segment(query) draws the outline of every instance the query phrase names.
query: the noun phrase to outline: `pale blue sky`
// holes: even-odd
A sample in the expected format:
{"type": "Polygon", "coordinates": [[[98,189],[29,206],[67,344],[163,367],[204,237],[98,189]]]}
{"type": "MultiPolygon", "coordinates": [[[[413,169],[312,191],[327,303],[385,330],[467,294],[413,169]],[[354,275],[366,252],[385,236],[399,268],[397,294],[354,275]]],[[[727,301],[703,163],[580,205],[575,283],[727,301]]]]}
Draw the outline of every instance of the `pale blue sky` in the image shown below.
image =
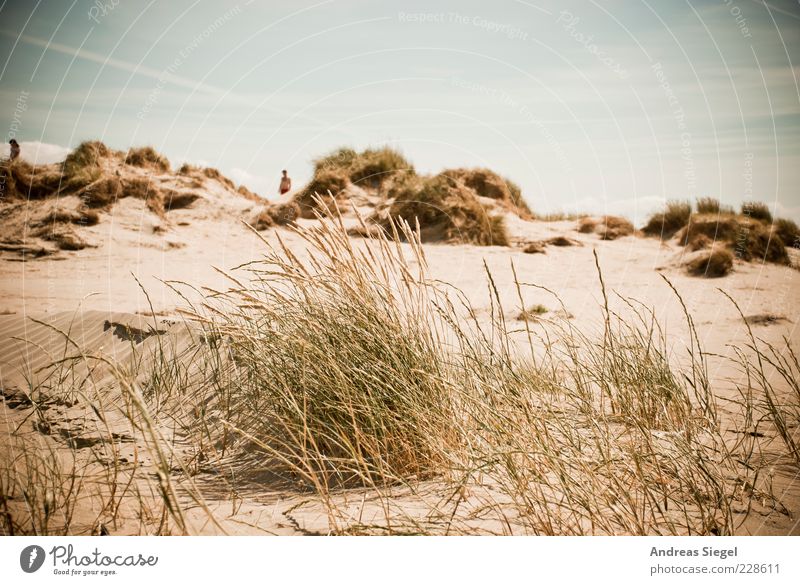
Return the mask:
{"type": "Polygon", "coordinates": [[[71,147],[86,139],[100,139],[118,149],[150,143],[176,163],[186,160],[213,165],[266,196],[274,197],[280,170],[287,167],[298,184],[310,177],[312,159],[338,146],[392,145],[403,151],[422,172],[436,172],[448,166],[489,166],[518,182],[531,205],[541,211],[568,209],[629,214],[639,220],[664,199],[712,195],[734,204],[753,197],[777,206],[779,213],[800,219],[800,93],[800,7],[797,2],[609,0],[593,2],[515,1],[374,1],[360,0],[240,2],[134,2],[127,0],[84,1],[10,1],[0,2],[0,101],[5,129],[20,140],[71,147]]]}

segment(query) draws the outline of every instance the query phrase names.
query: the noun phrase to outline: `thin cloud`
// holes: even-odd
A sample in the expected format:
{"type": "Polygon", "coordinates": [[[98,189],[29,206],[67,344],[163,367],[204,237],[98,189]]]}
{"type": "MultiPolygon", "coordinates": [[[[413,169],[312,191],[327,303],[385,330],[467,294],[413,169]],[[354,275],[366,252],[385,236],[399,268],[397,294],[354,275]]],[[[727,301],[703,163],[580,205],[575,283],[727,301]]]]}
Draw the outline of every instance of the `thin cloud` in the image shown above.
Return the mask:
{"type": "Polygon", "coordinates": [[[0,29],[0,35],[20,40],[30,45],[42,47],[48,50],[71,56],[77,57],[86,61],[94,62],[138,75],[162,81],[167,81],[175,85],[194,90],[199,90],[218,95],[226,94],[227,90],[163,71],[132,63],[119,59],[110,57],[84,49],[79,49],[60,43],[52,42],[28,35],[19,35],[8,30],[0,29]]]}

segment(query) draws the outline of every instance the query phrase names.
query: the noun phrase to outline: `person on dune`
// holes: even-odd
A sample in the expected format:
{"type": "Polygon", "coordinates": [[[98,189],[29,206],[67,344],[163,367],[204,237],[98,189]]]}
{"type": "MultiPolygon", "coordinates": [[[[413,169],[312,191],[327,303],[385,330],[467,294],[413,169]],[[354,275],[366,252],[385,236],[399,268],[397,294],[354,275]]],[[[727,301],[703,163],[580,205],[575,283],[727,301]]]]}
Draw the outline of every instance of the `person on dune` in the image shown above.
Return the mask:
{"type": "Polygon", "coordinates": [[[13,162],[19,157],[20,153],[20,147],[16,139],[12,139],[9,141],[10,147],[10,153],[9,160],[13,162]]]}
{"type": "Polygon", "coordinates": [[[291,189],[291,180],[287,173],[287,169],[282,171],[282,176],[279,189],[281,195],[288,193],[291,189]]]}

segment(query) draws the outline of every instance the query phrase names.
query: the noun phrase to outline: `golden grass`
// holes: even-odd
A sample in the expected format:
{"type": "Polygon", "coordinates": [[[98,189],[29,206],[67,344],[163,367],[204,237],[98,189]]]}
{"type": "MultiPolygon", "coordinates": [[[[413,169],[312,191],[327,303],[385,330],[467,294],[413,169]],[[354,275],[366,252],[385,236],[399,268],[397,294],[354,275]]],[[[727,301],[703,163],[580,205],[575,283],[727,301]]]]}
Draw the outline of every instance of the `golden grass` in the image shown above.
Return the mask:
{"type": "Polygon", "coordinates": [[[532,321],[536,319],[542,315],[546,314],[550,310],[542,304],[537,304],[525,309],[518,314],[517,320],[522,321],[532,321]]]}
{"type": "MultiPolygon", "coordinates": [[[[721,403],[709,383],[706,361],[690,316],[686,315],[688,350],[678,367],[654,313],[630,302],[631,316],[611,312],[598,261],[597,285],[602,295],[603,335],[588,337],[568,322],[552,324],[555,334],[540,335],[527,318],[522,333],[508,330],[493,274],[487,273],[491,294],[489,322],[459,316],[477,314],[459,291],[430,279],[419,237],[406,225],[394,225],[391,240],[378,231],[354,247],[339,219],[322,221],[313,229],[291,228],[307,253],[300,258],[280,241],[267,247],[263,259],[244,266],[248,283],[232,274],[229,290],[215,291],[187,313],[193,332],[180,348],[153,334],[125,367],[106,358],[71,352],[57,361],[48,384],[31,384],[29,407],[68,400],[98,414],[112,409],[124,416],[143,457],[140,466],[123,463],[105,417],[93,419],[107,437],[103,463],[75,460],[62,465],[51,450],[28,440],[9,439],[11,458],[0,458],[0,527],[5,534],[90,533],[97,526],[116,526],[144,533],[193,533],[188,508],[203,510],[202,522],[224,529],[224,516],[235,514],[239,493],[265,469],[283,482],[283,490],[320,504],[333,534],[734,534],[755,500],[780,503],[769,494],[768,461],[760,452],[765,431],[781,437],[784,452],[800,464],[796,433],[800,406],[799,369],[795,354],[750,340],[758,361],[741,358],[740,399],[721,403]],[[232,500],[228,512],[212,512],[193,478],[208,468],[232,500]],[[101,365],[114,374],[113,387],[96,387],[80,368],[101,365]],[[794,394],[779,394],[763,367],[771,360],[794,394]],[[364,523],[360,516],[367,493],[383,512],[364,523]],[[69,518],[88,505],[94,516],[90,526],[76,526],[69,518]],[[100,464],[103,482],[93,479],[100,464]]],[[[521,302],[529,284],[513,279],[521,302]]],[[[66,346],[77,347],[66,332],[66,346]]]]}
{"type": "Polygon", "coordinates": [[[503,203],[505,207],[514,212],[524,219],[532,219],[534,215],[522,196],[520,187],[513,182],[486,168],[457,168],[444,170],[441,174],[450,177],[459,183],[473,190],[479,196],[496,200],[503,203]]]}
{"type": "Polygon", "coordinates": [[[690,201],[679,201],[675,200],[666,202],[666,207],[664,211],[655,214],[649,218],[642,230],[646,235],[653,236],[657,236],[663,239],[669,239],[682,228],[687,225],[692,213],[692,207],[690,201]]]}
{"type": "Polygon", "coordinates": [[[412,225],[418,225],[422,239],[426,242],[440,242],[504,246],[510,245],[504,217],[491,215],[475,196],[475,192],[446,174],[441,174],[431,178],[410,182],[397,189],[394,194],[394,199],[389,209],[390,222],[398,217],[412,225]]]}
{"type": "Polygon", "coordinates": [[[261,230],[278,225],[282,226],[286,225],[290,225],[297,221],[301,216],[300,207],[293,201],[285,203],[268,205],[260,212],[256,220],[256,229],[261,230]]]}
{"type": "Polygon", "coordinates": [[[697,213],[702,214],[727,214],[725,215],[735,214],[733,207],[726,205],[722,205],[718,199],[709,197],[699,198],[696,201],[696,205],[697,213]]]}
{"type": "Polygon", "coordinates": [[[349,179],[345,171],[335,168],[321,168],[315,174],[310,182],[299,192],[292,199],[299,205],[301,217],[308,219],[315,219],[318,213],[322,215],[329,215],[337,205],[343,206],[346,201],[346,190],[349,184],[349,179]]]}
{"type": "MultiPolygon", "coordinates": [[[[358,152],[350,148],[341,148],[315,160],[315,176],[325,174],[344,176],[352,183],[361,187],[374,189],[379,188],[385,183],[394,181],[401,177],[411,176],[415,175],[414,167],[398,150],[386,147],[370,148],[358,152]]],[[[325,191],[320,191],[318,195],[325,195],[325,191]]]]}
{"type": "Polygon", "coordinates": [[[717,278],[725,276],[732,271],[734,257],[732,252],[722,247],[716,246],[708,250],[703,252],[695,258],[688,262],[686,266],[689,273],[694,276],[699,276],[709,278],[717,278]]]}
{"type": "Polygon", "coordinates": [[[612,240],[635,234],[635,229],[632,223],[625,218],[617,216],[603,216],[599,218],[586,217],[579,220],[577,230],[581,233],[597,233],[602,240],[612,240]]]}
{"type": "Polygon", "coordinates": [[[159,172],[164,173],[170,170],[170,164],[167,158],[163,155],[159,153],[151,146],[144,146],[146,147],[133,148],[128,151],[124,162],[129,165],[145,168],[152,169],[159,172]]]}
{"type": "Polygon", "coordinates": [[[780,264],[789,264],[789,258],[783,241],[773,233],[769,226],[760,221],[750,219],[745,216],[725,215],[693,215],[689,223],[678,234],[679,242],[684,245],[689,244],[696,246],[696,241],[701,235],[712,242],[721,244],[726,247],[738,258],[748,261],[768,262],[780,264]]]}
{"type": "Polygon", "coordinates": [[[763,202],[753,201],[743,202],[741,208],[741,214],[747,217],[766,223],[772,223],[773,219],[772,214],[767,204],[763,202]]]}
{"type": "Polygon", "coordinates": [[[773,228],[774,232],[786,246],[800,248],[800,229],[795,221],[789,219],[779,218],[774,221],[773,228]]]}

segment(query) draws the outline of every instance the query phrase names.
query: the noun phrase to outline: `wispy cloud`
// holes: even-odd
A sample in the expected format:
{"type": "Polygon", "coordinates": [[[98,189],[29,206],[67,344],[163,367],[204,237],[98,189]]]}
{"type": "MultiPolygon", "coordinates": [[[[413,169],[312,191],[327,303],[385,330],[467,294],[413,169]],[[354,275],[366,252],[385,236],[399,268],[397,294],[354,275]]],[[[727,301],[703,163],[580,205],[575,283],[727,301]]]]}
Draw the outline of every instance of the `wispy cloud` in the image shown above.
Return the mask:
{"type": "Polygon", "coordinates": [[[141,76],[168,82],[181,87],[213,94],[224,95],[228,91],[220,88],[188,78],[127,61],[100,54],[89,50],[76,48],[61,43],[48,41],[29,35],[21,35],[5,29],[0,29],[0,35],[19,40],[30,45],[42,47],[49,51],[52,51],[128,72],[141,76]]]}

